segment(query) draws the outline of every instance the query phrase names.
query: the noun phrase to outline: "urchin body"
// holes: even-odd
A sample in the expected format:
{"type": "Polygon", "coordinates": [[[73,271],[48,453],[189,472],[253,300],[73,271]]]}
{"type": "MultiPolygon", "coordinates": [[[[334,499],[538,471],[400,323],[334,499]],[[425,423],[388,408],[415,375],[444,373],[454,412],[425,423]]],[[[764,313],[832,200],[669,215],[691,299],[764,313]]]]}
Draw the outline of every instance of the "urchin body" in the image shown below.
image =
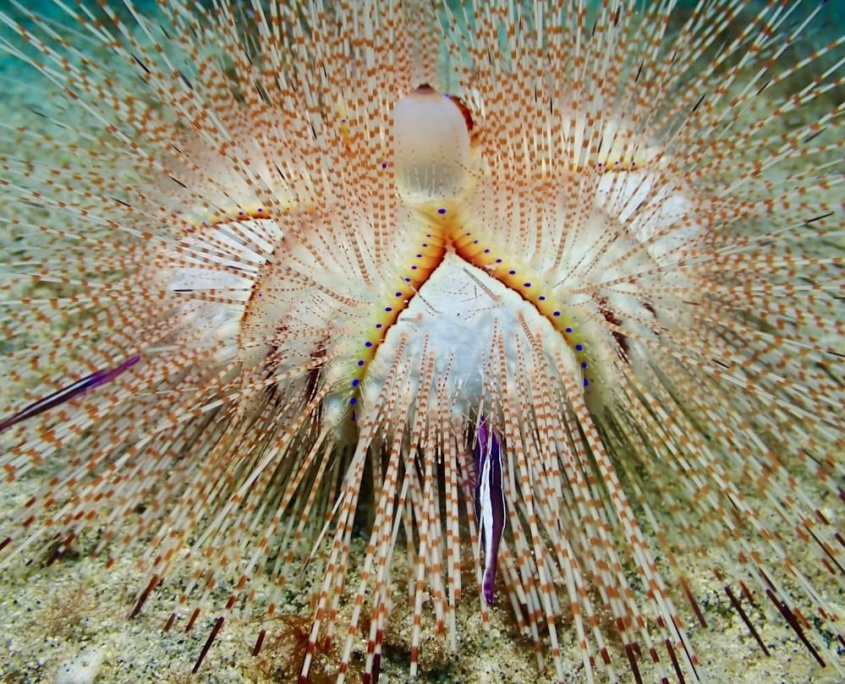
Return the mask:
{"type": "MultiPolygon", "coordinates": [[[[774,124],[842,85],[832,70],[807,90],[787,88],[801,67],[783,66],[775,34],[798,38],[785,10],[768,7],[737,28],[743,2],[704,3],[670,35],[674,7],[611,3],[589,12],[584,4],[545,3],[530,11],[494,3],[473,5],[471,17],[420,3],[271,4],[255,11],[245,35],[239,6],[220,5],[220,17],[176,0],[160,7],[171,29],[160,34],[129,5],[139,32],[129,31],[108,5],[76,16],[80,29],[127,66],[126,72],[99,68],[74,44],[53,46],[47,22],[34,34],[5,21],[28,48],[16,55],[74,100],[108,140],[47,177],[16,157],[5,158],[3,196],[21,205],[36,201],[48,217],[27,227],[57,239],[56,245],[9,262],[9,287],[55,281],[55,298],[11,300],[4,318],[18,392],[1,425],[11,446],[1,461],[10,482],[60,455],[69,462],[11,521],[3,549],[12,560],[49,538],[54,556],[100,522],[100,550],[143,541],[149,582],[135,603],[140,612],[160,582],[194,565],[182,598],[204,608],[221,585],[229,594],[208,643],[234,609],[252,601],[250,579],[263,571],[280,585],[314,561],[322,568],[302,678],[320,649],[341,641],[339,677],[343,677],[367,611],[365,678],[378,674],[384,632],[394,604],[393,558],[405,540],[412,621],[410,672],[416,674],[424,614],[455,644],[464,559],[471,557],[485,624],[491,602],[511,603],[520,630],[550,650],[557,680],[564,679],[558,631],[573,630],[586,676],[648,665],[660,679],[697,677],[697,661],[675,604],[684,600],[703,623],[683,560],[711,553],[713,571],[756,640],[760,639],[736,596],[768,599],[819,662],[827,640],[841,637],[838,610],[803,568],[824,573],[823,587],[841,588],[843,551],[835,526],[804,485],[842,497],[842,358],[824,340],[842,336],[841,254],[814,258],[805,247],[809,225],[821,239],[841,229],[841,209],[823,198],[838,182],[823,165],[782,181],[778,165],[840,153],[836,104],[819,119],[783,134],[774,124]],[[779,85],[789,91],[782,105],[748,124],[743,118],[760,92],[779,85]],[[367,548],[354,586],[347,586],[351,541],[365,508],[367,548]],[[46,345],[33,343],[53,311],[61,311],[69,331],[46,345]],[[811,560],[793,559],[782,541],[795,536],[809,541],[811,560]],[[805,613],[823,617],[827,630],[810,630],[805,613]],[[128,169],[138,182],[119,186],[115,170],[128,169]],[[436,63],[440,43],[451,56],[451,70],[436,63]],[[64,229],[66,217],[89,230],[64,229]]],[[[57,144],[46,135],[32,145],[32,155],[57,144]]]]}

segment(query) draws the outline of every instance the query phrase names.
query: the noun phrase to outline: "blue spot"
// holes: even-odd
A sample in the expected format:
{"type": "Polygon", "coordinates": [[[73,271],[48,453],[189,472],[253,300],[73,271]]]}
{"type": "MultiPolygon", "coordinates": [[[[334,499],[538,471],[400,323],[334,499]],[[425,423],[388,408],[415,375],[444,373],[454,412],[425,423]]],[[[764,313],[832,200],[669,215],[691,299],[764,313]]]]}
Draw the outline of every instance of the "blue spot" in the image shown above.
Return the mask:
{"type": "Polygon", "coordinates": [[[583,351],[584,348],[582,344],[577,344],[575,348],[576,348],[577,351],[583,351]]]}
{"type": "Polygon", "coordinates": [[[417,270],[418,267],[416,265],[412,265],[414,266],[411,266],[412,271],[413,270],[417,270]]]}
{"type": "Polygon", "coordinates": [[[375,326],[376,329],[381,329],[383,326],[383,324],[379,323],[378,322],[375,326]]]}
{"type": "Polygon", "coordinates": [[[565,330],[565,331],[567,334],[571,334],[573,331],[573,329],[571,327],[567,327],[565,330]]]}
{"type": "Polygon", "coordinates": [[[364,360],[359,360],[357,363],[358,366],[361,367],[365,365],[365,364],[364,360]]]}
{"type": "Polygon", "coordinates": [[[527,282],[523,284],[525,288],[529,288],[531,287],[531,283],[530,282],[527,282]]]}
{"type": "Polygon", "coordinates": [[[351,384],[353,388],[354,387],[358,387],[360,383],[361,382],[357,379],[354,379],[351,384]]]}
{"type": "Polygon", "coordinates": [[[540,296],[539,297],[539,301],[545,301],[546,299],[547,298],[543,295],[542,295],[540,296]]]}
{"type": "Polygon", "coordinates": [[[351,419],[353,422],[357,421],[357,416],[355,412],[353,411],[351,415],[351,419]]]}
{"type": "Polygon", "coordinates": [[[479,240],[478,241],[477,239],[473,241],[473,244],[478,244],[479,240]]]}
{"type": "Polygon", "coordinates": [[[589,381],[586,379],[584,379],[583,383],[584,387],[588,387],[589,385],[589,381]]]}
{"type": "Polygon", "coordinates": [[[428,243],[423,243],[422,246],[424,247],[428,247],[428,243]]]}
{"type": "Polygon", "coordinates": [[[416,258],[422,258],[423,255],[420,253],[419,252],[416,256],[416,258]]]}
{"type": "Polygon", "coordinates": [[[582,369],[587,369],[588,367],[588,366],[587,362],[582,362],[581,365],[582,369]]]}
{"type": "Polygon", "coordinates": [[[368,340],[365,344],[365,347],[370,348],[373,346],[373,343],[369,341],[368,340]]]}
{"type": "Polygon", "coordinates": [[[509,273],[509,275],[515,275],[516,273],[516,271],[514,270],[510,270],[509,273]]]}
{"type": "Polygon", "coordinates": [[[393,310],[393,308],[391,307],[385,307],[385,312],[392,312],[393,310]]]}
{"type": "Polygon", "coordinates": [[[502,259],[501,258],[497,258],[496,261],[496,263],[502,263],[502,259]]]}
{"type": "Polygon", "coordinates": [[[395,294],[396,297],[400,297],[404,294],[401,292],[397,291],[395,294]]]}
{"type": "Polygon", "coordinates": [[[553,316],[558,317],[562,314],[561,313],[560,311],[554,311],[553,314],[553,316]]]}
{"type": "Polygon", "coordinates": [[[444,208],[439,208],[438,211],[438,213],[442,215],[446,213],[447,210],[444,208]]]}
{"type": "Polygon", "coordinates": [[[407,277],[405,277],[404,280],[407,283],[411,283],[411,278],[407,277]]]}
{"type": "Polygon", "coordinates": [[[352,397],[349,401],[349,404],[354,406],[357,402],[357,398],[356,397],[352,397]]]}
{"type": "Polygon", "coordinates": [[[485,248],[484,251],[485,255],[486,254],[490,252],[490,249],[489,248],[485,248]]]}

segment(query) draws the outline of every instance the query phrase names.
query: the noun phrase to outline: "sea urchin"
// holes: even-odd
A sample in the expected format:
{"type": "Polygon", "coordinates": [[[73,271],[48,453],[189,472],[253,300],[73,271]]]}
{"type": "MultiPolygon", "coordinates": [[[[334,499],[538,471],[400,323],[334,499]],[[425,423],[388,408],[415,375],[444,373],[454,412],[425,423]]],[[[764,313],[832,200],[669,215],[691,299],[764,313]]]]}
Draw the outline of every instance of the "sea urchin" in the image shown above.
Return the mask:
{"type": "Polygon", "coordinates": [[[35,481],[33,496],[4,518],[0,536],[1,562],[53,560],[75,543],[111,559],[135,547],[148,580],[132,610],[138,614],[163,583],[177,583],[186,607],[169,618],[215,625],[199,662],[227,619],[253,607],[255,578],[268,577],[280,588],[309,570],[314,615],[300,678],[321,651],[334,653],[341,682],[360,640],[366,643],[365,682],[378,676],[385,631],[406,580],[411,614],[410,675],[417,672],[422,628],[430,621],[454,650],[460,632],[455,611],[467,583],[486,624],[490,605],[505,605],[563,682],[566,642],[580,655],[583,679],[653,676],[657,681],[697,681],[700,665],[684,626],[688,616],[707,623],[688,575],[711,573],[754,640],[769,653],[757,626],[769,616],[785,620],[811,658],[842,673],[843,501],[843,206],[832,198],[842,192],[843,37],[807,51],[820,7],[796,1],[701,0],[688,7],[669,1],[446,2],[163,0],[145,10],[129,0],[53,4],[49,18],[10,0],[0,12],[0,49],[18,61],[39,95],[20,124],[2,126],[0,313],[7,388],[0,459],[8,488],[35,481]],[[355,538],[366,539],[366,551],[352,561],[355,538]]]}

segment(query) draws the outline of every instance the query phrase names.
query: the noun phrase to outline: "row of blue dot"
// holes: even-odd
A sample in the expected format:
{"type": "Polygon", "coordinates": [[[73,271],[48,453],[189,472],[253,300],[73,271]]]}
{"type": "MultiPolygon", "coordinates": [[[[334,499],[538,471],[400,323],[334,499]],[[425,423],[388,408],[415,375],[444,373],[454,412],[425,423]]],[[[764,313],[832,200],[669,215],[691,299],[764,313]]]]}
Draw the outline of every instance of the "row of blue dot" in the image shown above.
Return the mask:
{"type": "MultiPolygon", "coordinates": [[[[575,345],[575,350],[578,352],[584,352],[584,345],[579,343],[575,345]]],[[[524,282],[522,286],[526,289],[530,289],[532,286],[532,282],[524,282]]],[[[588,363],[583,360],[580,364],[582,369],[588,369],[588,363]]],[[[556,309],[553,313],[553,317],[560,317],[562,312],[556,309]]],[[[566,334],[572,335],[573,330],[570,326],[565,329],[566,334]]],[[[546,301],[546,295],[538,295],[538,301],[546,301]]],[[[512,269],[508,271],[508,275],[515,276],[518,272],[512,269]]],[[[589,380],[585,378],[583,381],[584,388],[589,386],[589,380]]],[[[494,263],[500,264],[504,261],[500,258],[496,258],[494,263]]],[[[489,254],[491,249],[485,248],[483,252],[485,254],[489,254]]],[[[466,234],[467,238],[472,236],[471,232],[467,232],[466,234]]],[[[472,244],[478,244],[477,238],[472,244]]]]}
{"type": "MultiPolygon", "coordinates": [[[[360,386],[360,380],[356,378],[352,380],[351,386],[354,390],[360,386]]],[[[357,396],[352,396],[349,400],[349,405],[354,406],[357,404],[357,396]]],[[[363,359],[359,359],[357,362],[358,367],[364,367],[367,362],[363,359]]],[[[369,349],[373,347],[374,343],[368,340],[364,344],[365,348],[369,349]]],[[[386,313],[390,313],[394,310],[392,306],[387,306],[383,309],[386,313]]],[[[400,298],[404,296],[403,291],[395,291],[395,297],[400,298]]],[[[404,275],[403,280],[406,283],[412,283],[412,278],[404,275]]],[[[375,330],[381,330],[383,327],[383,323],[375,323],[375,330]]],[[[440,208],[437,212],[442,215],[446,213],[446,208],[440,208]]],[[[423,253],[417,253],[416,258],[420,259],[424,257],[423,253]]],[[[411,270],[418,270],[418,265],[412,265],[411,270]]],[[[422,243],[422,247],[428,247],[429,243],[422,243]]],[[[352,420],[357,419],[353,411],[352,420]]],[[[430,232],[425,238],[431,238],[430,232]]]]}
{"type": "MultiPolygon", "coordinates": [[[[359,388],[360,380],[356,378],[352,380],[351,385],[353,389],[359,388]]],[[[584,345],[579,343],[575,345],[575,350],[580,353],[584,351],[584,345]]],[[[350,406],[356,406],[358,397],[354,396],[349,399],[350,406]]],[[[448,211],[442,207],[437,210],[439,215],[445,215],[448,211]]],[[[364,347],[370,349],[375,344],[371,341],[366,341],[364,347]]],[[[525,282],[522,287],[529,290],[532,286],[532,282],[525,282]]],[[[358,367],[363,367],[366,363],[364,359],[359,359],[357,363],[358,367]]],[[[587,369],[589,364],[585,361],[581,361],[581,369],[587,369]]],[[[556,309],[553,313],[553,317],[560,317],[562,312],[556,309]]],[[[570,326],[565,329],[566,334],[570,335],[574,332],[570,326]]],[[[538,301],[546,301],[546,295],[538,295],[538,301]]],[[[383,327],[383,323],[376,323],[375,327],[378,331],[383,327]]],[[[406,276],[402,279],[407,283],[412,282],[411,277],[406,276]]],[[[403,292],[396,290],[395,297],[403,297],[403,292]]],[[[517,274],[516,270],[511,269],[508,273],[513,277],[517,274]]],[[[384,310],[388,313],[393,311],[393,307],[387,306],[384,310]]],[[[589,380],[585,378],[583,382],[584,387],[589,386],[589,380]]],[[[496,258],[495,263],[499,264],[503,263],[502,258],[496,258]]],[[[423,258],[423,253],[417,253],[416,258],[423,258]]],[[[417,265],[412,265],[410,270],[418,270],[417,265]]],[[[489,254],[491,249],[485,248],[484,253],[489,254]]],[[[471,232],[467,232],[465,236],[472,237],[471,232]]],[[[422,243],[422,247],[428,247],[428,243],[422,243]]],[[[357,419],[354,411],[351,419],[357,419]]],[[[432,234],[428,233],[425,237],[430,238],[432,234]]],[[[472,244],[478,244],[477,238],[472,244]]]]}
{"type": "MultiPolygon", "coordinates": [[[[360,384],[360,380],[356,378],[352,380],[351,385],[352,389],[357,389],[360,384]]],[[[349,400],[349,405],[354,407],[357,403],[357,396],[352,396],[349,400]]],[[[447,209],[441,206],[436,212],[442,216],[447,213],[447,209]]],[[[357,362],[358,367],[364,367],[367,362],[363,359],[359,359],[357,362]]],[[[373,342],[368,340],[365,344],[365,348],[373,348],[373,342]]],[[[413,278],[406,276],[402,279],[407,283],[411,283],[413,278]]],[[[374,327],[379,331],[384,325],[378,322],[374,327]]],[[[394,293],[396,297],[403,297],[403,292],[398,291],[394,293]]],[[[393,307],[387,306],[384,310],[388,313],[393,311],[393,307]]],[[[419,259],[423,258],[423,253],[417,253],[415,257],[419,259]]],[[[387,168],[387,163],[382,161],[381,168],[383,169],[387,168]]],[[[418,271],[418,265],[412,265],[411,270],[418,271]]],[[[352,416],[352,421],[356,420],[356,415],[353,411],[352,416]]],[[[428,243],[423,243],[422,247],[428,247],[428,243]]],[[[432,234],[428,233],[425,237],[430,238],[432,234]]]]}

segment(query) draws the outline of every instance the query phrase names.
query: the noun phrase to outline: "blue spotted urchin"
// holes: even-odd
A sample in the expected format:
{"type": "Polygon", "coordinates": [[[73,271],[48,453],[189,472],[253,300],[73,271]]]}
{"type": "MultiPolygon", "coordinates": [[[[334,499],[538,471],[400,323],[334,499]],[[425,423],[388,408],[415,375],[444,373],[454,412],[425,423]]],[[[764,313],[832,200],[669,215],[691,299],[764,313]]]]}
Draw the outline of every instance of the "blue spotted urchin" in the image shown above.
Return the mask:
{"type": "Polygon", "coordinates": [[[365,1],[314,2],[161,0],[145,12],[130,0],[71,5],[55,0],[50,19],[10,0],[0,12],[0,45],[47,94],[22,124],[2,126],[2,320],[7,388],[0,460],[8,488],[40,476],[35,494],[4,520],[0,539],[2,563],[53,560],[81,541],[110,560],[137,545],[147,579],[132,613],[140,612],[164,583],[178,582],[186,608],[169,619],[214,624],[200,662],[227,619],[253,607],[257,577],[281,587],[308,572],[314,613],[300,679],[320,656],[335,661],[338,682],[346,676],[354,648],[365,648],[364,680],[377,679],[388,622],[408,588],[410,675],[417,673],[422,631],[431,623],[453,650],[460,636],[456,608],[468,587],[486,625],[491,604],[513,610],[515,625],[565,680],[562,638],[577,645],[584,680],[652,676],[658,681],[694,681],[703,675],[685,624],[706,622],[688,575],[710,573],[762,652],[770,651],[758,625],[782,618],[816,663],[842,672],[843,481],[842,254],[842,127],[843,37],[821,44],[815,2],[703,0],[690,6],[636,0],[442,3],[365,1]],[[367,541],[360,559],[350,553],[359,536],[367,541]]]}

